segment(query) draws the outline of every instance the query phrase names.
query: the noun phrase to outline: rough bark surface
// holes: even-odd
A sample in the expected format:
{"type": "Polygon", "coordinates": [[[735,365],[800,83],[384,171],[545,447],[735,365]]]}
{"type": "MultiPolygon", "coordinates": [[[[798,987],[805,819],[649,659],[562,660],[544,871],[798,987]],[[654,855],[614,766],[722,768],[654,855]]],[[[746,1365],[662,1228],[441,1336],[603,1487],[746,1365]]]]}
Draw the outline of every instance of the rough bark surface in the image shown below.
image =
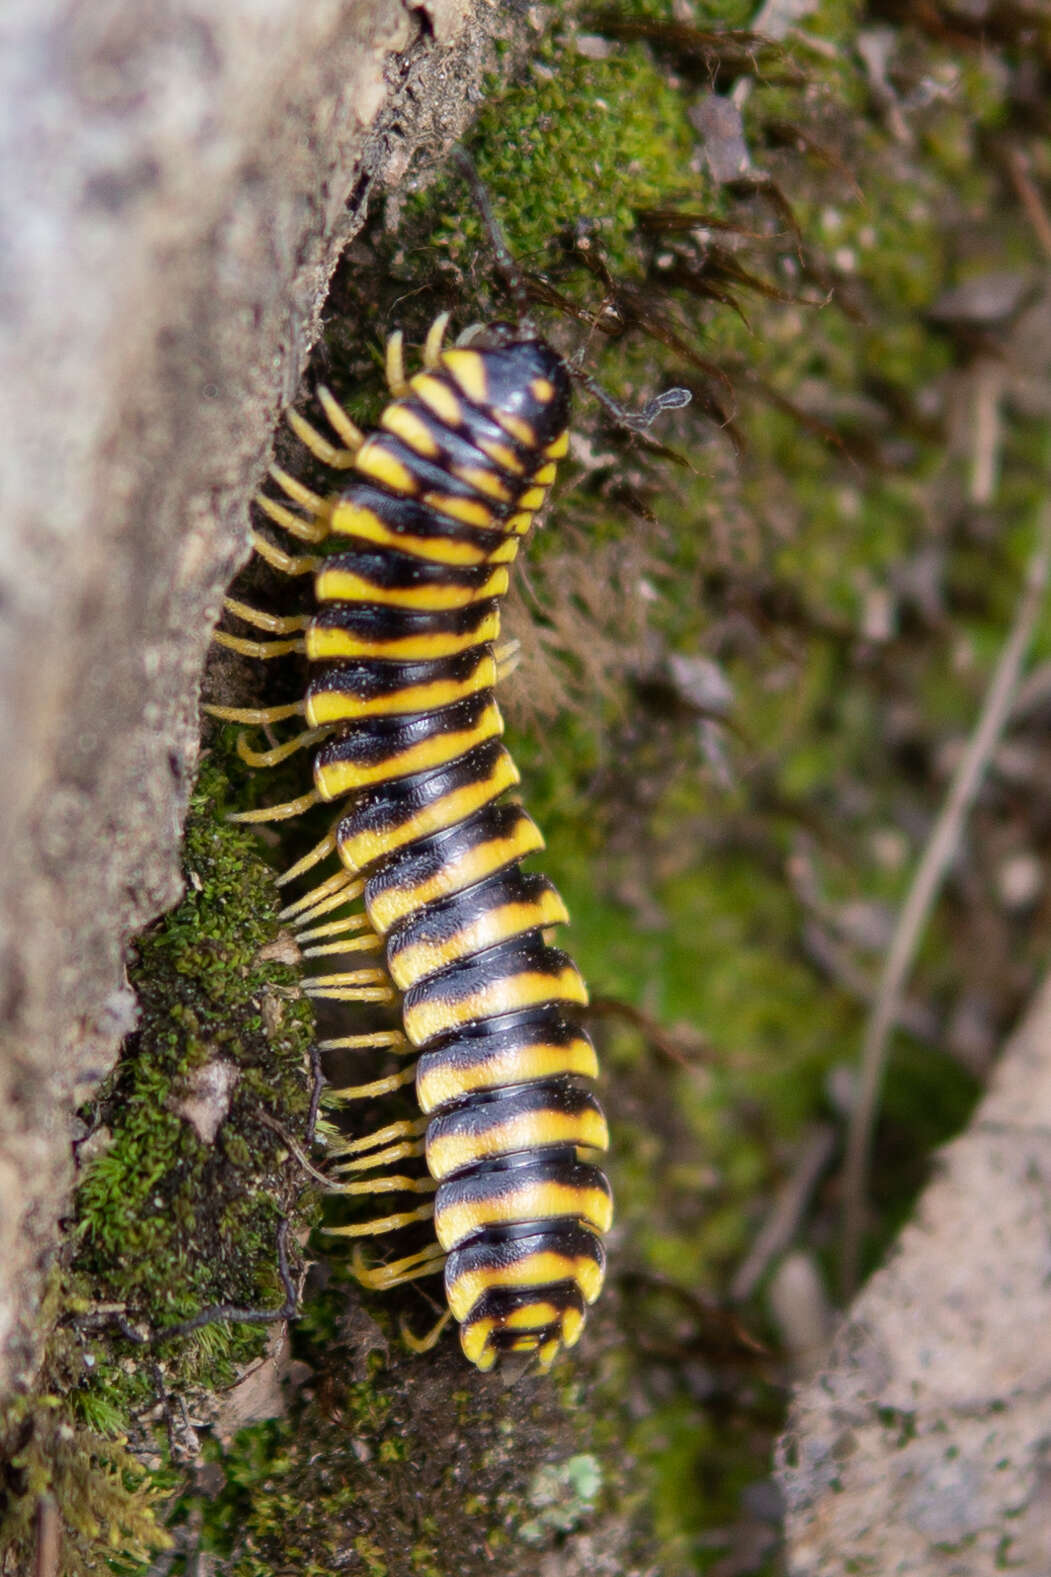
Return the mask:
{"type": "Polygon", "coordinates": [[[0,402],[6,454],[0,538],[0,1156],[0,1397],[31,1370],[36,1351],[31,1319],[69,1185],[73,1109],[111,1065],[135,1012],[123,971],[124,940],[177,898],[177,842],[196,750],[196,687],[223,586],[247,551],[247,501],[263,467],[275,418],[298,386],[326,283],[376,184],[395,180],[421,145],[437,152],[462,129],[486,59],[493,12],[468,0],[412,5],[406,0],[236,0],[219,8],[181,0],[145,7],[128,0],[87,7],[17,0],[0,25],[0,402]]]}
{"type": "Polygon", "coordinates": [[[1051,1571],[1051,1519],[1048,1514],[1051,1455],[1047,1423],[1051,1378],[1047,1291],[1051,1265],[1051,982],[1047,983],[1014,1037],[969,1130],[945,1150],[940,1170],[891,1262],[871,1280],[851,1311],[822,1373],[799,1393],[780,1453],[780,1477],[787,1499],[790,1570],[801,1577],[867,1572],[936,1577],[980,1577],[1005,1570],[1036,1574],[1051,1571]]]}

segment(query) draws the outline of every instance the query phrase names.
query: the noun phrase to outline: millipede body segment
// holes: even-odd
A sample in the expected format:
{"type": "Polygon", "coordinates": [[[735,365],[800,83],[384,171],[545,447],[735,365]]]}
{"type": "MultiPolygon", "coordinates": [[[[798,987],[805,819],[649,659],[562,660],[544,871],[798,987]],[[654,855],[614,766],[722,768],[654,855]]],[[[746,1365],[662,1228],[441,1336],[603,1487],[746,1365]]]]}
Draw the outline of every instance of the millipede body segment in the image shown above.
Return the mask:
{"type": "MultiPolygon", "coordinates": [[[[576,1340],[605,1273],[602,1237],[611,1222],[611,1189],[595,1161],[608,1144],[606,1122],[588,1084],[598,1072],[594,1050],[579,1020],[587,989],[572,961],[549,940],[568,914],[552,884],[521,866],[543,843],[526,811],[505,797],[519,777],[505,745],[494,686],[513,654],[499,646],[500,608],[511,565],[568,447],[569,373],[560,356],[541,339],[499,323],[473,335],[469,343],[442,349],[443,318],[428,335],[422,372],[406,380],[398,335],[388,347],[388,374],[394,396],[373,435],[361,436],[326,391],[320,395],[340,447],[295,418],[294,427],[317,457],[348,475],[340,492],[323,499],[277,470],[272,472],[291,503],[260,500],[270,519],[301,540],[327,546],[323,555],[297,558],[258,537],[262,556],[290,574],[313,572],[316,610],[310,619],[282,619],[231,603],[238,616],[280,638],[263,642],[219,634],[226,644],[260,657],[301,648],[312,669],[302,707],[253,712],[213,708],[223,718],[267,723],[300,711],[309,727],[298,741],[249,760],[277,760],[299,744],[313,749],[314,795],[245,820],[292,813],[307,801],[339,802],[333,831],[288,877],[334,855],[341,868],[287,909],[309,954],[384,950],[387,965],[313,977],[310,994],[345,1001],[400,997],[403,1033],[349,1036],[327,1045],[383,1045],[417,1059],[403,1073],[344,1094],[376,1095],[414,1078],[421,1120],[395,1123],[345,1146],[344,1172],[374,1172],[342,1186],[349,1192],[432,1191],[435,1245],[396,1262],[358,1271],[371,1285],[391,1285],[444,1268],[445,1294],[466,1355],[483,1370],[507,1352],[535,1354],[543,1368],[576,1340]],[[404,1155],[423,1152],[430,1180],[384,1175],[404,1155]],[[345,912],[363,898],[364,916],[345,912]]],[[[359,1236],[426,1218],[430,1204],[336,1231],[359,1236]]]]}

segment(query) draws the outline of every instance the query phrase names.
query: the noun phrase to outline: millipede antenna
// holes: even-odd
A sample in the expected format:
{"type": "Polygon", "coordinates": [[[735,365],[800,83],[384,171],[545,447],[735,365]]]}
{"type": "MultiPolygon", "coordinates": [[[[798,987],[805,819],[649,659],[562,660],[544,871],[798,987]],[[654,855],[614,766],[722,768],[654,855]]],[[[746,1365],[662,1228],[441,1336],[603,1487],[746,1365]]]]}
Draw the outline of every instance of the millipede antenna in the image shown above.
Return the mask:
{"type": "MultiPolygon", "coordinates": [[[[490,241],[496,265],[515,304],[519,330],[538,338],[539,332],[529,310],[529,299],[524,277],[509,248],[493,210],[489,194],[470,156],[462,146],[456,144],[451,150],[451,156],[458,165],[470,188],[490,241]]],[[[691,391],[681,387],[670,388],[649,401],[640,411],[632,411],[614,398],[591,376],[583,372],[574,359],[566,363],[568,371],[602,406],[618,425],[634,433],[646,432],[664,410],[684,407],[692,401],[691,391]]]]}
{"type": "Polygon", "coordinates": [[[655,396],[640,411],[633,411],[623,405],[612,396],[592,377],[571,366],[570,373],[602,406],[618,425],[632,432],[646,432],[663,411],[683,407],[691,403],[692,397],[691,391],[683,387],[672,387],[655,396]]]}
{"type": "Polygon", "coordinates": [[[488,192],[470,155],[458,144],[451,149],[451,156],[458,165],[470,188],[490,241],[496,266],[506,285],[514,303],[520,329],[535,337],[540,337],[531,315],[528,293],[523,276],[507,244],[494,212],[488,192]]]}

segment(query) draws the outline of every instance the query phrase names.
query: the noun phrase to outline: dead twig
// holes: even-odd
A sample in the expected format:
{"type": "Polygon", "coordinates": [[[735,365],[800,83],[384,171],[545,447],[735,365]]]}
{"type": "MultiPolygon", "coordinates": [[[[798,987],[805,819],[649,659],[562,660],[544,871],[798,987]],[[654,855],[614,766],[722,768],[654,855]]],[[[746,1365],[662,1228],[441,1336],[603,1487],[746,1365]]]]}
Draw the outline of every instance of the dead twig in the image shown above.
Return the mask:
{"type": "Polygon", "coordinates": [[[1011,147],[1007,150],[1006,159],[1008,173],[1017,194],[1024,208],[1034,233],[1046,257],[1051,258],[1051,220],[1037,187],[1031,176],[1029,155],[1019,147],[1011,147]]]}
{"type": "Polygon", "coordinates": [[[745,1301],[751,1296],[772,1260],[784,1253],[794,1238],[815,1188],[835,1152],[836,1134],[831,1124],[820,1124],[812,1130],[798,1157],[795,1167],[782,1188],[766,1221],[758,1234],[750,1251],[735,1274],[730,1289],[730,1298],[736,1302],[745,1301]]]}
{"type": "Polygon", "coordinates": [[[1022,668],[1044,600],[1051,549],[1051,503],[1046,503],[1039,514],[1034,545],[1029,559],[1014,618],[989,686],[977,725],[955,775],[943,807],[924,850],[898,920],[863,1041],[858,1092],[849,1122],[844,1173],[844,1211],[842,1281],[845,1297],[851,1296],[856,1284],[867,1193],[871,1143],[886,1060],[890,1032],[898,1018],[904,984],[938,892],[957,851],[963,826],[1010,712],[1022,668]]]}

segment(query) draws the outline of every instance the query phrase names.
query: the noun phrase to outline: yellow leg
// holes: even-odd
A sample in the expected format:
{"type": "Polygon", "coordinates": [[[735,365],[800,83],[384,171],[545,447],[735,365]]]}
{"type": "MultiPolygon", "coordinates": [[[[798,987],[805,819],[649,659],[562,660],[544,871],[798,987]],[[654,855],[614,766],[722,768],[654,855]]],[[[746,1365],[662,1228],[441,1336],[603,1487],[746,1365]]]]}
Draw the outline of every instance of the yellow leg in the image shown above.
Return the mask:
{"type": "Polygon", "coordinates": [[[237,737],[237,754],[248,765],[255,768],[265,768],[277,765],[302,749],[310,747],[329,735],[332,729],[325,728],[304,731],[291,740],[262,752],[253,751],[245,742],[246,737],[243,733],[237,737]]]}
{"type": "Polygon", "coordinates": [[[252,531],[251,542],[257,554],[272,567],[280,572],[294,577],[311,573],[316,570],[321,561],[316,555],[291,555],[278,548],[259,533],[252,531]]]}
{"type": "Polygon", "coordinates": [[[385,361],[387,382],[392,393],[396,398],[402,398],[408,391],[408,385],[405,375],[403,347],[403,335],[401,330],[397,330],[388,339],[386,347],[385,361]]]}
{"type": "Polygon", "coordinates": [[[346,412],[326,386],[320,385],[317,390],[317,396],[332,427],[345,444],[348,452],[356,454],[365,440],[365,435],[351,420],[346,412]]]}
{"type": "Polygon", "coordinates": [[[422,358],[424,368],[429,371],[433,371],[438,363],[446,331],[452,314],[446,311],[438,315],[428,331],[423,348],[422,358]]]}
{"type": "Polygon", "coordinates": [[[309,522],[299,521],[299,528],[305,527],[311,533],[303,539],[321,542],[328,535],[330,506],[326,499],[312,490],[275,463],[268,468],[268,473],[271,478],[294,503],[309,511],[311,518],[309,522]]]}
{"type": "Polygon", "coordinates": [[[293,717],[302,716],[305,710],[304,703],[297,702],[266,708],[237,708],[218,706],[206,703],[202,704],[202,710],[209,715],[222,721],[254,726],[263,726],[286,720],[293,717]]]}
{"type": "Polygon", "coordinates": [[[258,492],[254,497],[254,501],[263,513],[272,521],[295,538],[312,543],[319,543],[328,533],[328,525],[326,521],[320,525],[312,520],[306,520],[264,494],[258,492]]]}
{"type": "Polygon", "coordinates": [[[212,637],[213,641],[243,656],[265,660],[293,653],[303,653],[305,649],[305,640],[296,639],[269,641],[259,641],[233,636],[222,630],[214,630],[212,637]]]}
{"type": "Polygon", "coordinates": [[[322,436],[314,427],[295,411],[290,410],[285,414],[288,423],[295,435],[318,460],[334,469],[345,470],[353,467],[358,445],[351,448],[338,449],[322,436]]]}
{"type": "MultiPolygon", "coordinates": [[[[330,1191],[357,1196],[374,1193],[408,1192],[423,1193],[433,1193],[438,1185],[434,1180],[426,1176],[414,1177],[399,1174],[395,1176],[359,1179],[346,1183],[329,1182],[330,1191]]],[[[394,1160],[404,1158],[392,1156],[388,1164],[393,1164],[394,1160]]]]}
{"type": "MultiPolygon", "coordinates": [[[[404,1119],[387,1125],[355,1140],[347,1141],[339,1146],[335,1153],[340,1156],[356,1154],[381,1146],[388,1146],[391,1142],[417,1138],[425,1133],[428,1119],[424,1118],[417,1119],[404,1119]]],[[[366,1164],[371,1165],[377,1164],[374,1157],[366,1164]]],[[[331,1092],[337,1095],[342,1092],[331,1092]]]]}
{"type": "MultiPolygon", "coordinates": [[[[335,833],[334,829],[296,863],[277,878],[277,886],[283,886],[295,880],[335,851],[336,845],[335,833]]],[[[345,876],[347,872],[339,872],[339,876],[345,876]]]]}
{"type": "Polygon", "coordinates": [[[337,882],[334,876],[279,913],[279,918],[286,919],[294,917],[295,926],[311,924],[324,915],[356,899],[362,893],[364,883],[354,880],[337,882]]]}
{"type": "Polygon", "coordinates": [[[326,914],[342,907],[353,900],[359,895],[363,884],[351,881],[338,891],[334,891],[329,897],[313,906],[302,910],[293,925],[293,929],[300,925],[309,925],[326,914]]]}
{"type": "Polygon", "coordinates": [[[333,922],[303,930],[296,928],[296,939],[298,943],[317,940],[330,936],[344,935],[366,929],[369,924],[368,917],[363,913],[358,913],[333,922]]]}
{"type": "Polygon", "coordinates": [[[347,971],[324,976],[308,977],[301,983],[304,994],[312,998],[336,1001],[384,1002],[394,1001],[395,992],[388,983],[389,978],[383,969],[363,969],[355,971],[347,971]]]}
{"type": "Polygon", "coordinates": [[[256,608],[228,596],[224,601],[224,608],[246,623],[275,635],[287,635],[305,630],[311,622],[311,616],[306,614],[301,615],[281,616],[256,608]]]}
{"type": "Polygon", "coordinates": [[[410,1330],[403,1316],[399,1321],[399,1329],[402,1340],[410,1351],[419,1354],[431,1351],[436,1345],[452,1317],[450,1310],[446,1309],[434,1326],[421,1337],[416,1337],[410,1330]]]}
{"type": "MultiPolygon", "coordinates": [[[[374,951],[382,946],[382,940],[374,932],[366,935],[349,938],[302,950],[302,957],[307,958],[329,956],[354,952],[374,951]]],[[[301,932],[296,939],[300,943],[303,938],[301,932]]]]}
{"type": "Polygon", "coordinates": [[[416,1048],[412,1047],[401,1030],[381,1030],[320,1041],[317,1048],[322,1051],[345,1050],[387,1049],[399,1055],[415,1053],[416,1048]]]}
{"type": "MultiPolygon", "coordinates": [[[[399,1145],[388,1145],[386,1150],[377,1150],[375,1156],[358,1156],[357,1161],[336,1161],[336,1172],[382,1172],[383,1167],[393,1167],[396,1161],[412,1161],[423,1153],[423,1140],[406,1140],[399,1145]]],[[[434,1187],[434,1181],[426,1177],[427,1187],[434,1187]]],[[[339,1151],[333,1151],[333,1157],[338,1158],[339,1151]]]]}
{"type": "Polygon", "coordinates": [[[359,1242],[353,1249],[351,1259],[352,1274],[361,1285],[373,1290],[386,1290],[392,1287],[443,1270],[447,1256],[437,1243],[433,1243],[423,1250],[395,1261],[370,1267],[365,1260],[363,1247],[359,1242]]]}
{"type": "Polygon", "coordinates": [[[414,1223],[432,1219],[435,1206],[431,1203],[414,1210],[400,1213],[354,1225],[332,1228],[321,1228],[326,1234],[350,1237],[373,1236],[396,1230],[414,1223]]]}
{"type": "Polygon", "coordinates": [[[413,1082],[416,1076],[416,1067],[414,1063],[399,1073],[361,1085],[345,1087],[328,1091],[330,1097],[346,1100],[373,1099],[392,1092],[413,1082]]]}
{"type": "Polygon", "coordinates": [[[319,795],[313,790],[296,799],[282,804],[251,811],[232,814],[228,819],[234,822],[256,824],[289,819],[302,813],[319,802],[319,795]]]}

